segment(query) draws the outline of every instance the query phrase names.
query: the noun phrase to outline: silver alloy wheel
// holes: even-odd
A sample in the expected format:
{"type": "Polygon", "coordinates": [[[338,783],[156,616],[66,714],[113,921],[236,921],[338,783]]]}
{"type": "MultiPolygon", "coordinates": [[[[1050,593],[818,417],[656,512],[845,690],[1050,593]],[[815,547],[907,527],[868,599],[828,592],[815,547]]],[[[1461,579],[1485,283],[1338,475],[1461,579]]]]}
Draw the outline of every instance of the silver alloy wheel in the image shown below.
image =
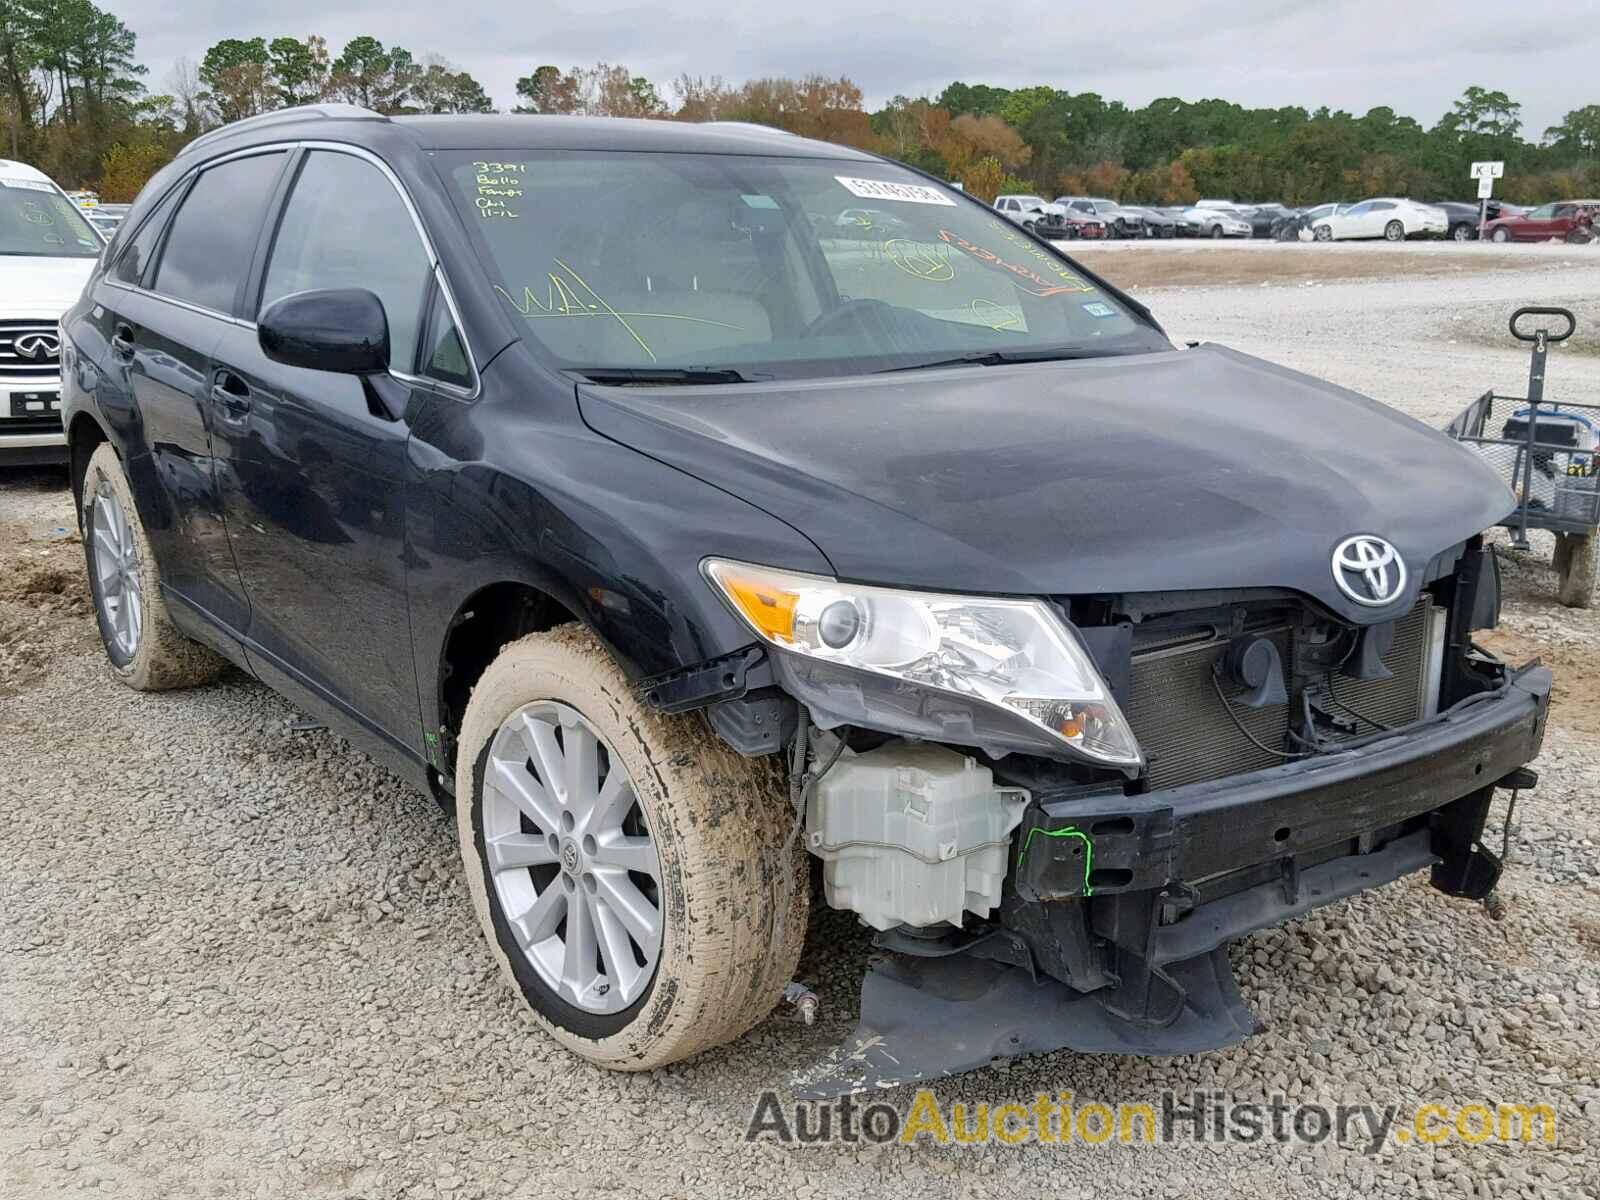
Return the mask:
{"type": "Polygon", "coordinates": [[[129,660],[137,652],[143,629],[144,609],[140,586],[138,552],[127,517],[108,481],[102,478],[96,490],[92,521],[93,555],[102,611],[109,634],[119,653],[129,660]]]}
{"type": "Polygon", "coordinates": [[[562,1000],[589,1013],[612,1014],[630,1006],[650,984],[661,951],[663,929],[660,858],[625,767],[576,709],[553,701],[536,701],[517,710],[502,724],[492,740],[484,771],[482,809],[483,843],[488,869],[506,922],[529,964],[562,1000]]]}

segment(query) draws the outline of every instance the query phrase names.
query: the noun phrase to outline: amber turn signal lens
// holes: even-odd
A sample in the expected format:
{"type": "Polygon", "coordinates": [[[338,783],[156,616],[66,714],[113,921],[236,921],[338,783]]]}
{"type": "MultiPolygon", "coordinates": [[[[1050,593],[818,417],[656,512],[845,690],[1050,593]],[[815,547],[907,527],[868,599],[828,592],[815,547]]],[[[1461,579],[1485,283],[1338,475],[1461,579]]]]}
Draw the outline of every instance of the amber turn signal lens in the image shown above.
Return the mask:
{"type": "Polygon", "coordinates": [[[720,581],[741,612],[759,631],[777,641],[788,642],[793,640],[795,611],[800,596],[795,592],[775,587],[769,582],[733,571],[726,571],[721,577],[720,581]]]}

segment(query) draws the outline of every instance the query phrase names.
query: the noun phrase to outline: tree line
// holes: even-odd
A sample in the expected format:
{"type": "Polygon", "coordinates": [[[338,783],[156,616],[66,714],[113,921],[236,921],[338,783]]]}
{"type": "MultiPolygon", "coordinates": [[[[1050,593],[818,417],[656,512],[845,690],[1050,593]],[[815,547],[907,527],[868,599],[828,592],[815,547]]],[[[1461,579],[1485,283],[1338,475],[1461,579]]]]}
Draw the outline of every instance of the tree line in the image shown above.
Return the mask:
{"type": "MultiPolygon", "coordinates": [[[[1204,196],[1304,204],[1384,193],[1438,200],[1472,195],[1467,165],[1478,159],[1504,159],[1507,172],[1496,193],[1521,203],[1600,194],[1600,103],[1579,107],[1534,138],[1523,126],[1520,104],[1503,92],[1472,85],[1432,127],[1382,106],[1360,115],[1327,108],[1248,108],[1225,100],[1163,98],[1141,107],[1045,85],[1014,89],[954,81],[935,96],[897,97],[870,112],[855,81],[823,75],[730,82],[718,76],[682,75],[662,86],[622,65],[602,61],[591,67],[538,66],[516,81],[515,113],[753,122],[878,153],[954,181],[985,200],[1003,191],[1090,194],[1131,202],[1181,204],[1204,196]]],[[[67,187],[95,187],[106,200],[126,200],[189,140],[216,125],[280,108],[319,101],[344,101],[391,114],[496,111],[482,84],[438,55],[418,57],[369,35],[354,37],[335,54],[323,37],[225,38],[206,49],[197,62],[180,61],[158,91],[152,90],[131,29],[89,0],[0,0],[0,151],[38,166],[67,187]]]]}

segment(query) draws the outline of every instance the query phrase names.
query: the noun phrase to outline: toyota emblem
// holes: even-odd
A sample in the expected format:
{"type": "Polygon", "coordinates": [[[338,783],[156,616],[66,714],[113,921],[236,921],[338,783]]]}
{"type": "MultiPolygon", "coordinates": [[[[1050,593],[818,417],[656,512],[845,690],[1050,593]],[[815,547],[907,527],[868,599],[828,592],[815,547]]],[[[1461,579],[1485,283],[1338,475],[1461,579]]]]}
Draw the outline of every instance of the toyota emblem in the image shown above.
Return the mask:
{"type": "Polygon", "coordinates": [[[1340,591],[1357,604],[1369,607],[1385,606],[1397,599],[1404,591],[1407,575],[1403,559],[1392,544],[1380,537],[1362,534],[1349,537],[1339,543],[1333,551],[1332,566],[1333,577],[1340,591]]]}
{"type": "Polygon", "coordinates": [[[59,340],[55,335],[46,333],[31,333],[21,335],[14,339],[13,348],[17,357],[35,361],[53,360],[59,353],[60,346],[59,340]]]}

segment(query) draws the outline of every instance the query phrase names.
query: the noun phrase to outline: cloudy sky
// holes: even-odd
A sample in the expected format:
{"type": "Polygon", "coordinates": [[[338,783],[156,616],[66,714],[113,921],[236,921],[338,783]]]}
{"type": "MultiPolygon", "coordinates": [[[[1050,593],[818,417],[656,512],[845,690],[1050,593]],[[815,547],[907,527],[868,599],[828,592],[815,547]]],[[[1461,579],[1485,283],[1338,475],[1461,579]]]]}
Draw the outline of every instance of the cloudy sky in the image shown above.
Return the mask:
{"type": "Polygon", "coordinates": [[[768,74],[848,74],[875,105],[895,94],[935,94],[952,79],[1012,86],[1045,83],[1075,92],[1093,91],[1138,107],[1159,96],[1220,97],[1251,106],[1326,105],[1359,113],[1383,103],[1431,125],[1469,83],[1504,90],[1524,105],[1525,132],[1536,136],[1572,108],[1600,101],[1600,27],[1588,0],[1521,0],[1513,4],[1466,0],[1010,0],[1002,4],[975,0],[810,0],[744,7],[721,0],[678,0],[671,4],[618,0],[548,0],[528,4],[399,3],[370,0],[280,0],[259,7],[232,0],[100,0],[136,31],[152,89],[160,91],[175,59],[198,60],[219,37],[321,33],[336,53],[346,39],[363,33],[406,46],[419,58],[433,52],[474,73],[502,108],[514,102],[514,80],[539,64],[621,63],[663,85],[680,73],[719,74],[732,81],[768,74]]]}

